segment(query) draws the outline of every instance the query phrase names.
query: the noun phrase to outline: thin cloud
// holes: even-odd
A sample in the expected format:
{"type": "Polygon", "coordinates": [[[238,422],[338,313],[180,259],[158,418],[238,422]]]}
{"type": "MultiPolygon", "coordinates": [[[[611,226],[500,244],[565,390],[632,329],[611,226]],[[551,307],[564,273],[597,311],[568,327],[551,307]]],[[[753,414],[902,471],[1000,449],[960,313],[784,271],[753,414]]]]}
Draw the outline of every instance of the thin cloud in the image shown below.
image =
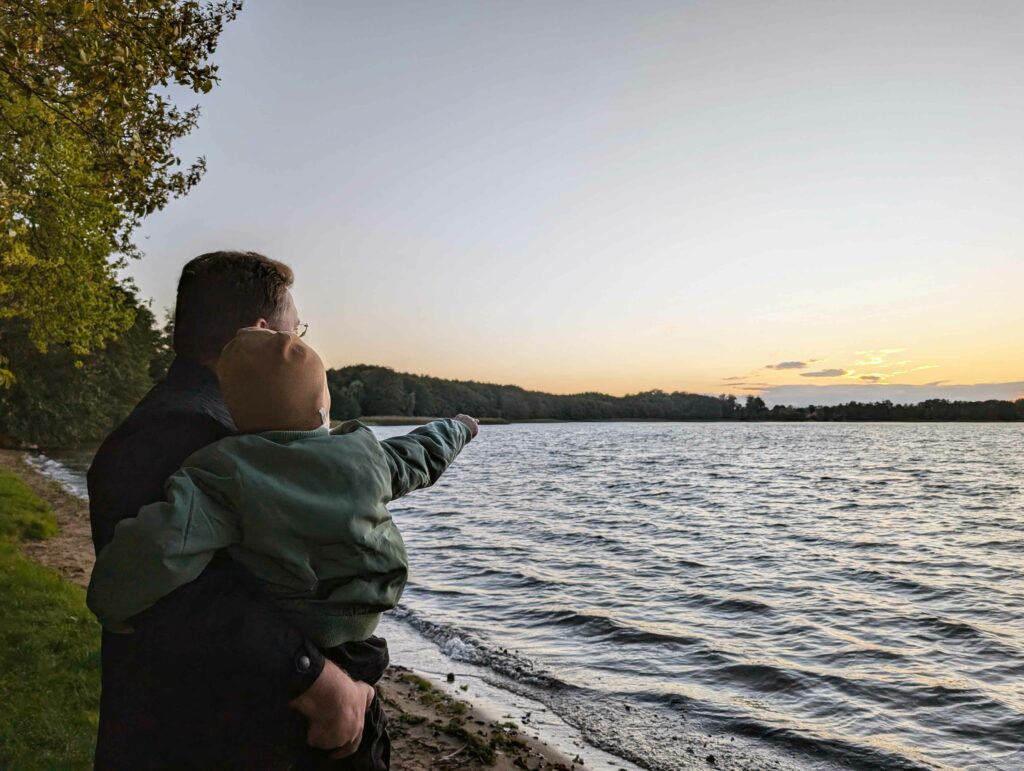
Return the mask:
{"type": "Polygon", "coordinates": [[[838,368],[834,368],[830,369],[824,369],[819,371],[803,373],[800,374],[801,377],[824,378],[833,377],[840,377],[847,374],[847,370],[838,368]]]}
{"type": "Polygon", "coordinates": [[[872,383],[876,383],[880,382],[883,378],[879,375],[862,375],[858,378],[863,381],[872,383]]]}
{"type": "Polygon", "coordinates": [[[856,354],[865,358],[856,360],[855,364],[861,366],[891,366],[886,363],[887,358],[891,355],[896,353],[900,353],[906,350],[905,348],[898,348],[894,349],[882,349],[857,351],[856,354]]]}
{"type": "Polygon", "coordinates": [[[744,380],[748,376],[733,376],[727,377],[722,378],[723,382],[727,382],[740,381],[744,380]]]}
{"type": "Polygon", "coordinates": [[[803,361],[784,361],[777,364],[773,364],[765,365],[764,369],[778,370],[782,370],[805,369],[808,365],[808,363],[803,361]]]}
{"type": "Polygon", "coordinates": [[[901,404],[915,404],[930,399],[938,399],[976,401],[992,399],[1013,400],[1024,397],[1024,381],[970,384],[954,384],[941,382],[926,384],[858,383],[829,384],[825,385],[801,384],[772,386],[763,390],[762,395],[769,405],[781,404],[794,406],[821,405],[835,405],[852,401],[873,402],[887,400],[901,404]]]}

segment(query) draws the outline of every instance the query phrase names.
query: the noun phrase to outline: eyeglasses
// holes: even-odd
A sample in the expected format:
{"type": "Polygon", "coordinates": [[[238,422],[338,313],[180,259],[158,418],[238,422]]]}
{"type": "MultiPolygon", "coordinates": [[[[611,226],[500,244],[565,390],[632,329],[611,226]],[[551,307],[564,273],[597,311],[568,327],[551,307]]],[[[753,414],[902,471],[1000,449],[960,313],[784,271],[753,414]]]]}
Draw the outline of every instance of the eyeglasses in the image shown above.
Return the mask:
{"type": "Polygon", "coordinates": [[[307,323],[299,323],[294,329],[293,331],[296,336],[300,338],[304,337],[304,336],[308,330],[309,324],[307,323]]]}

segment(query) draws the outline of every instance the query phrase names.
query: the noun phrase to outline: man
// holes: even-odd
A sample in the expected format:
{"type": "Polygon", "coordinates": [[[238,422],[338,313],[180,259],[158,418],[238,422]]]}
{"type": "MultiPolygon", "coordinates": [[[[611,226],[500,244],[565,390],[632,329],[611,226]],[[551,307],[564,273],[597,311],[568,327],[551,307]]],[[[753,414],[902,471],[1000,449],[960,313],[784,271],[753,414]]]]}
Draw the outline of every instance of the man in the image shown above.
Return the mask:
{"type": "MultiPolygon", "coordinates": [[[[309,760],[308,743],[343,758],[359,747],[365,714],[374,696],[371,687],[355,681],[323,655],[277,612],[251,576],[222,554],[193,582],[181,588],[132,621],[136,631],[129,635],[102,634],[102,692],[95,764],[97,769],[284,769],[309,760]]],[[[294,332],[301,328],[290,290],[294,277],[289,267],[254,252],[217,252],[196,257],[184,267],[179,284],[174,323],[174,360],[167,375],[100,446],[88,475],[92,535],[97,554],[110,539],[118,521],[135,515],[142,506],[162,499],[164,482],[192,452],[235,432],[212,371],[222,348],[241,327],[254,326],[294,332]]],[[[387,647],[381,640],[371,656],[387,658],[387,647]]]]}

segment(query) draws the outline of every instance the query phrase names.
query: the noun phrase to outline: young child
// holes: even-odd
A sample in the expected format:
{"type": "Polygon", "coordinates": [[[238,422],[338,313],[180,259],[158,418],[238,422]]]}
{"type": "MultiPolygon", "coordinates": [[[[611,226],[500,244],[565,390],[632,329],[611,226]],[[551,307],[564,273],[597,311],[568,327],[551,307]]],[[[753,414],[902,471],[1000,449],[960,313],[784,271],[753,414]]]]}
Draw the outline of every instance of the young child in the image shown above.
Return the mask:
{"type": "MultiPolygon", "coordinates": [[[[381,441],[368,428],[354,421],[329,431],[330,399],[322,359],[294,334],[251,328],[241,330],[222,352],[216,369],[223,397],[239,432],[194,453],[166,483],[166,500],[143,507],[137,517],[119,522],[112,540],[98,556],[87,593],[88,606],[109,631],[132,632],[130,619],[202,573],[216,552],[223,549],[258,578],[276,604],[342,668],[359,658],[358,647],[371,637],[383,612],[396,606],[406,583],[408,563],[404,544],[385,504],[414,490],[432,485],[477,432],[477,421],[465,415],[433,422],[404,435],[381,441]]],[[[359,753],[376,740],[367,724],[359,753]]],[[[386,756],[361,767],[387,767],[386,756]]],[[[383,673],[374,671],[367,679],[372,683],[383,673]]]]}

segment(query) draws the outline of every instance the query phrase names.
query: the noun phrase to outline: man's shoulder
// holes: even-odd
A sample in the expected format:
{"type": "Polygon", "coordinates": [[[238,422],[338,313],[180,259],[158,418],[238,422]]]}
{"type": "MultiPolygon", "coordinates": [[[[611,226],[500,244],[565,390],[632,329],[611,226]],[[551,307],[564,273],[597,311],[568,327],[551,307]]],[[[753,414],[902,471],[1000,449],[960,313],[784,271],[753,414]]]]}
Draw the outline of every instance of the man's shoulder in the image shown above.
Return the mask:
{"type": "Polygon", "coordinates": [[[177,458],[177,464],[197,450],[230,435],[233,433],[217,420],[205,414],[184,412],[173,414],[160,414],[138,417],[133,415],[110,434],[103,442],[95,455],[89,471],[90,478],[111,467],[125,463],[136,465],[160,458],[177,458]]]}
{"type": "Polygon", "coordinates": [[[94,545],[98,552],[113,536],[114,527],[122,519],[135,516],[142,506],[163,499],[165,482],[181,465],[183,461],[198,450],[231,434],[230,430],[212,417],[199,413],[153,414],[142,419],[134,414],[106,438],[94,457],[87,476],[94,545]]]}
{"type": "Polygon", "coordinates": [[[94,459],[90,476],[112,466],[116,468],[125,463],[146,465],[154,463],[164,470],[167,459],[176,459],[176,465],[196,450],[233,433],[233,425],[209,371],[197,365],[175,360],[166,378],[155,386],[116,429],[102,443],[94,459]]]}

